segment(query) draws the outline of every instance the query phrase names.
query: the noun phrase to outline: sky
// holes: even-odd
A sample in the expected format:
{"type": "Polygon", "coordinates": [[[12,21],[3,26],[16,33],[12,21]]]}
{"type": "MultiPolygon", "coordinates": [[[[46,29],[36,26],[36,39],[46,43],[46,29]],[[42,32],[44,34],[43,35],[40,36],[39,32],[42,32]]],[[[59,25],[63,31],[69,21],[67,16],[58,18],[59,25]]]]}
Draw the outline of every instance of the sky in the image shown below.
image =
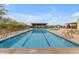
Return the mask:
{"type": "Polygon", "coordinates": [[[60,24],[60,25],[72,22],[75,22],[79,16],[79,4],[9,4],[5,5],[5,6],[8,11],[7,15],[17,21],[23,22],[27,24],[36,23],[48,23],[49,25],[53,25],[60,24]]]}

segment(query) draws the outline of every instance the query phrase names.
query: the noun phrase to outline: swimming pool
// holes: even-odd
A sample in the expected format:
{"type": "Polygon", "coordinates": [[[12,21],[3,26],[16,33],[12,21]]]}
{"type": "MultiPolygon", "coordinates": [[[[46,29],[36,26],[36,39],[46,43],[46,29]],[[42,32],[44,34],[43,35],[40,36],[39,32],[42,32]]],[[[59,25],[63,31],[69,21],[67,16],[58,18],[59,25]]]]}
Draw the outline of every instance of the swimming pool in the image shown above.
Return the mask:
{"type": "Polygon", "coordinates": [[[65,39],[54,34],[47,31],[48,30],[37,28],[33,29],[32,30],[18,35],[7,39],[3,41],[0,41],[0,48],[74,48],[79,47],[79,46],[69,41],[65,40],[65,39]]]}

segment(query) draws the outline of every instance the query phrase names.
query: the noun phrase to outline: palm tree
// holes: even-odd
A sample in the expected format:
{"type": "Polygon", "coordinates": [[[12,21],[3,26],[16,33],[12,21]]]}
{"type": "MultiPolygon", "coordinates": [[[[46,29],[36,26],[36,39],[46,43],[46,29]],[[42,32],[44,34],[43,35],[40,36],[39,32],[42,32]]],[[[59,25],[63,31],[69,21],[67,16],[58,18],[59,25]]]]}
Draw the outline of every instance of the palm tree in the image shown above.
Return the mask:
{"type": "Polygon", "coordinates": [[[4,6],[5,5],[0,5],[0,20],[1,20],[3,15],[5,15],[7,11],[4,6]]]}

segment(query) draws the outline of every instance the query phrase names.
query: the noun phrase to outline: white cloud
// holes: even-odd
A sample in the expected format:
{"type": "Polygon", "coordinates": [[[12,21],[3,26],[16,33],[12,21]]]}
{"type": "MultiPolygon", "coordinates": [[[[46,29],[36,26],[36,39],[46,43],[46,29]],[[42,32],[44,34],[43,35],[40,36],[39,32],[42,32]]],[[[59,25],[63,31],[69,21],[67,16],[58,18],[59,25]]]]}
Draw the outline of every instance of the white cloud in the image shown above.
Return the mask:
{"type": "Polygon", "coordinates": [[[54,25],[58,24],[58,21],[60,21],[58,17],[52,17],[51,20],[48,21],[49,26],[50,25],[54,25]]]}
{"type": "Polygon", "coordinates": [[[26,23],[27,24],[34,23],[32,22],[36,23],[35,22],[39,23],[37,22],[47,23],[51,25],[54,24],[58,24],[62,21],[60,19],[59,21],[59,16],[56,15],[59,15],[55,12],[57,11],[56,8],[52,7],[49,7],[50,11],[46,13],[37,12],[37,14],[33,14],[33,16],[31,13],[31,15],[19,13],[11,12],[9,12],[8,16],[14,19],[15,20],[26,23]]]}
{"type": "Polygon", "coordinates": [[[50,14],[42,14],[38,15],[40,14],[36,15],[30,15],[18,13],[11,13],[7,15],[9,16],[9,17],[14,19],[15,20],[29,24],[35,22],[33,23],[38,22],[44,22],[42,23],[48,22],[50,18],[52,15],[50,14]]]}
{"type": "Polygon", "coordinates": [[[49,23],[47,24],[52,25],[61,24],[62,20],[61,21],[59,16],[53,16],[53,15],[49,13],[44,13],[46,14],[42,13],[38,14],[34,15],[35,14],[31,15],[19,13],[15,13],[11,12],[13,13],[8,14],[9,17],[20,22],[23,22],[27,24],[36,23],[49,23]]]}
{"type": "Polygon", "coordinates": [[[9,17],[14,19],[15,20],[29,24],[29,23],[34,21],[35,16],[29,15],[18,13],[10,13],[12,14],[8,15],[9,17]]]}
{"type": "Polygon", "coordinates": [[[79,17],[79,12],[74,12],[76,13],[72,14],[73,17],[79,17]]]}
{"type": "MultiPolygon", "coordinates": [[[[57,20],[57,18],[53,16],[57,16],[56,13],[57,10],[55,10],[57,9],[51,6],[49,8],[47,5],[46,9],[47,8],[51,11],[47,12],[43,13],[44,12],[38,12],[35,14],[29,14],[31,15],[26,14],[13,12],[9,12],[8,16],[14,19],[15,20],[26,23],[27,24],[33,23],[34,21],[34,23],[37,22],[50,23],[58,21],[57,20]]],[[[5,4],[8,6],[9,6],[9,4],[5,4]]],[[[12,6],[11,8],[13,8],[12,6]]],[[[29,10],[29,12],[30,12],[30,11],[29,10]]]]}
{"type": "Polygon", "coordinates": [[[72,14],[72,17],[71,22],[76,22],[79,17],[79,12],[76,12],[72,14]]]}

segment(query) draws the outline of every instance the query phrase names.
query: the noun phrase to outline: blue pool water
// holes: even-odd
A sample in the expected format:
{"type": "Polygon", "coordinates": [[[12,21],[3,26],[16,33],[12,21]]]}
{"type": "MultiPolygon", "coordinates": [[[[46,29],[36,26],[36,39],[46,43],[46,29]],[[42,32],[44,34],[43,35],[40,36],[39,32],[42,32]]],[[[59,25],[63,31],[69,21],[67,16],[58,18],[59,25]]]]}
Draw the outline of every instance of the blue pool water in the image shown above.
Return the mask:
{"type": "Polygon", "coordinates": [[[74,48],[79,47],[79,46],[69,41],[65,40],[65,39],[58,36],[52,33],[51,33],[44,29],[33,29],[33,30],[23,33],[13,37],[7,39],[3,41],[0,41],[0,48],[74,48]]]}

